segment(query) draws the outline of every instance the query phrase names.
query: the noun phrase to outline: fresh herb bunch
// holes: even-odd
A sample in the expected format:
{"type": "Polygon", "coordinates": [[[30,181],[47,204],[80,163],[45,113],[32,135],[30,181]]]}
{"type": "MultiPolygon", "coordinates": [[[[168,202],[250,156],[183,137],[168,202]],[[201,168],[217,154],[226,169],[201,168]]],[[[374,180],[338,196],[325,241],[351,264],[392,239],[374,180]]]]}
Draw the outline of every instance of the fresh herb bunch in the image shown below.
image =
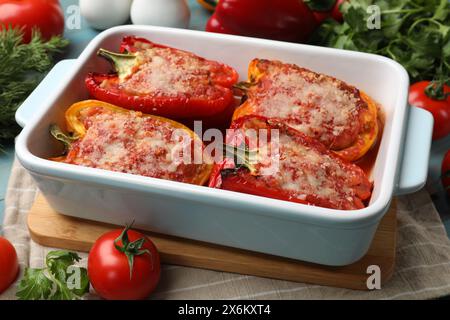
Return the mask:
{"type": "Polygon", "coordinates": [[[40,34],[36,29],[33,33],[31,41],[27,44],[22,44],[22,31],[17,28],[6,28],[4,27],[0,29],[0,135],[0,144],[10,141],[17,135],[20,130],[14,119],[15,112],[20,105],[25,99],[34,89],[42,79],[43,75],[52,67],[53,63],[52,59],[54,54],[59,52],[68,45],[68,41],[58,36],[52,38],[46,42],[41,38],[40,34]]]}
{"type": "Polygon", "coordinates": [[[330,19],[323,23],[314,36],[312,42],[319,45],[378,54],[386,56],[395,60],[404,66],[413,81],[428,80],[434,79],[440,86],[445,83],[449,84],[450,66],[450,3],[446,0],[348,0],[342,4],[341,9],[344,19],[342,24],[330,19]],[[368,29],[367,22],[371,14],[367,12],[367,8],[373,4],[380,8],[380,29],[368,29]]]}
{"type": "Polygon", "coordinates": [[[89,291],[89,281],[86,268],[80,267],[73,265],[81,259],[76,253],[62,250],[48,252],[46,259],[46,267],[41,269],[27,268],[23,278],[20,282],[16,296],[22,300],[73,300],[80,299],[83,295],[89,291]]]}

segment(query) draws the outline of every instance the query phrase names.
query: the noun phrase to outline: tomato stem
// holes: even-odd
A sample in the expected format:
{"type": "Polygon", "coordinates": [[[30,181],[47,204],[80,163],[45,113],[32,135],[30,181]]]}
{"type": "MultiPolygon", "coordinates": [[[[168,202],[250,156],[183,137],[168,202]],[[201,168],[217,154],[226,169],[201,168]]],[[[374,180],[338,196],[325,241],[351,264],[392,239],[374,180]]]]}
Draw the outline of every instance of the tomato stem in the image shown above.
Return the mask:
{"type": "Polygon", "coordinates": [[[443,101],[447,99],[450,94],[450,92],[445,93],[445,82],[447,81],[441,80],[434,80],[429,83],[429,84],[425,89],[425,94],[430,98],[434,100],[443,101]]]}
{"type": "MultiPolygon", "coordinates": [[[[117,250],[122,253],[126,256],[128,261],[130,272],[130,280],[132,277],[134,262],[134,257],[142,255],[147,253],[153,259],[151,252],[147,249],[141,249],[146,240],[145,238],[141,238],[136,240],[132,242],[129,241],[128,232],[132,226],[134,222],[134,220],[130,225],[126,225],[126,226],[121,233],[118,238],[114,239],[114,245],[117,250]],[[119,245],[119,241],[122,242],[122,246],[119,245]]],[[[152,271],[153,269],[153,262],[152,264],[152,271]]]]}

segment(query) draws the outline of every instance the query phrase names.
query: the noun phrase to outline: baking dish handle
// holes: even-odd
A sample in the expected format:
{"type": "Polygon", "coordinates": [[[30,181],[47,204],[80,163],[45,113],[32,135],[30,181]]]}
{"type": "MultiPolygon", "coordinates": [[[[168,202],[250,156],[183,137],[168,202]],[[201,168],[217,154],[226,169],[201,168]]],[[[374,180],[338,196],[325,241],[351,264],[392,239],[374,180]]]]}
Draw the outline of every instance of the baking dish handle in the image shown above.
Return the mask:
{"type": "Polygon", "coordinates": [[[428,111],[414,107],[410,107],[405,137],[403,155],[399,172],[400,172],[397,182],[395,194],[400,195],[412,193],[418,191],[425,185],[427,177],[433,128],[433,116],[428,111]]]}
{"type": "Polygon", "coordinates": [[[67,74],[68,68],[74,65],[75,59],[67,59],[59,62],[53,67],[41,82],[35,89],[21,105],[16,112],[15,115],[16,122],[23,128],[29,120],[31,120],[45,100],[45,97],[49,97],[55,90],[54,83],[59,83],[59,79],[63,78],[64,75],[67,74]]]}

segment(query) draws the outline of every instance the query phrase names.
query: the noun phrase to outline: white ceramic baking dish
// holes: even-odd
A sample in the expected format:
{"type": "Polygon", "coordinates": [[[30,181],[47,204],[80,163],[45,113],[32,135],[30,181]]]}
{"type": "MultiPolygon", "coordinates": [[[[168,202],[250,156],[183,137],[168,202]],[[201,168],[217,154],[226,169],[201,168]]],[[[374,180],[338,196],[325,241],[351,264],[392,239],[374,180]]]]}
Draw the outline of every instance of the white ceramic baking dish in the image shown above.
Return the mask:
{"type": "Polygon", "coordinates": [[[360,259],[367,251],[379,222],[389,207],[394,195],[416,191],[422,187],[426,178],[432,128],[432,117],[428,112],[407,106],[408,75],[399,64],[382,56],[296,44],[194,31],[145,26],[122,26],[107,30],[96,37],[76,60],[66,60],[57,64],[40,85],[18,110],[16,119],[24,128],[17,141],[16,150],[18,159],[29,172],[52,207],[62,214],[121,225],[135,220],[136,227],[162,233],[327,265],[346,265],[360,259]],[[280,60],[293,63],[334,76],[362,89],[382,104],[387,117],[381,144],[372,175],[375,189],[368,208],[355,211],[342,211],[310,206],[187,184],[54,162],[45,159],[56,154],[60,146],[50,137],[48,130],[51,123],[63,123],[64,110],[74,102],[89,98],[83,82],[88,71],[107,71],[111,66],[95,55],[99,47],[116,50],[122,38],[127,35],[137,35],[171,46],[191,51],[204,57],[221,61],[236,68],[242,80],[246,79],[248,62],[255,57],[280,60]]]}

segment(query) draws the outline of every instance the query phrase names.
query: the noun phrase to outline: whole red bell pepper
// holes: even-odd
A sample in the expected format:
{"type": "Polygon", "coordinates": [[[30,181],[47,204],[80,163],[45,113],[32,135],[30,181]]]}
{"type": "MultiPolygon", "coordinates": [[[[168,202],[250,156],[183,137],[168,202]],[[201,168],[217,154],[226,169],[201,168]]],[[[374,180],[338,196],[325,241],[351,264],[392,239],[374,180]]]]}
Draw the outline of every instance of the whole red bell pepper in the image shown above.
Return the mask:
{"type": "Polygon", "coordinates": [[[247,36],[293,42],[305,42],[318,25],[313,13],[307,5],[301,0],[285,0],[281,1],[265,0],[220,0],[214,13],[206,25],[206,31],[247,36]]]}
{"type": "Polygon", "coordinates": [[[114,74],[107,74],[89,73],[85,80],[86,86],[92,97],[125,108],[175,119],[203,119],[226,112],[234,102],[232,87],[238,80],[238,74],[234,69],[221,63],[204,59],[188,52],[157,44],[142,38],[129,36],[124,38],[120,48],[121,53],[114,53],[100,48],[98,54],[111,62],[115,70],[114,74]],[[195,63],[193,67],[189,62],[195,63]],[[159,70],[154,70],[157,66],[159,70]]]}

